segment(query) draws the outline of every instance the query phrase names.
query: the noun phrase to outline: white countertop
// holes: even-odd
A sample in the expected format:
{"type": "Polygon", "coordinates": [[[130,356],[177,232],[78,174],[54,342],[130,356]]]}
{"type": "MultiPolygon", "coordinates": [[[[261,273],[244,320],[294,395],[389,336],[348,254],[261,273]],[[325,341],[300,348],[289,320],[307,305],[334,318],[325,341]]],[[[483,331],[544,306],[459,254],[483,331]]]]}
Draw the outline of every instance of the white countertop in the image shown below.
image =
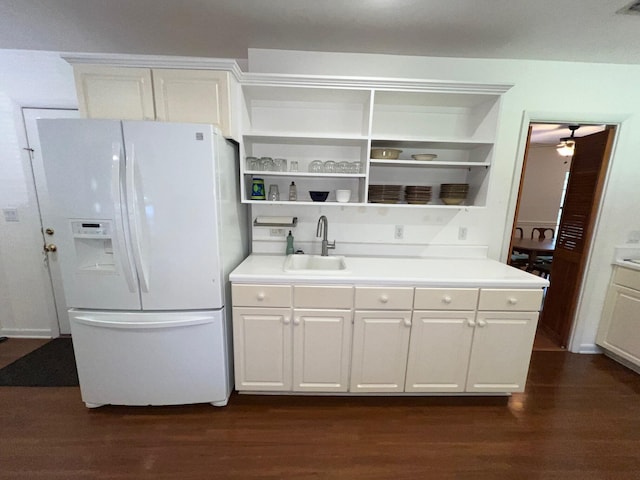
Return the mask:
{"type": "Polygon", "coordinates": [[[248,256],[230,275],[231,282],[237,283],[322,284],[365,284],[404,285],[423,287],[453,287],[466,288],[473,287],[496,288],[541,288],[550,285],[547,280],[496,261],[487,259],[408,258],[358,257],[346,257],[347,271],[336,273],[303,274],[285,272],[283,266],[287,257],[282,255],[256,255],[248,256]]]}
{"type": "Polygon", "coordinates": [[[640,260],[640,247],[636,243],[631,245],[627,245],[619,246],[615,248],[613,264],[636,270],[640,270],[640,260]],[[635,260],[635,262],[629,261],[629,259],[635,260]]]}

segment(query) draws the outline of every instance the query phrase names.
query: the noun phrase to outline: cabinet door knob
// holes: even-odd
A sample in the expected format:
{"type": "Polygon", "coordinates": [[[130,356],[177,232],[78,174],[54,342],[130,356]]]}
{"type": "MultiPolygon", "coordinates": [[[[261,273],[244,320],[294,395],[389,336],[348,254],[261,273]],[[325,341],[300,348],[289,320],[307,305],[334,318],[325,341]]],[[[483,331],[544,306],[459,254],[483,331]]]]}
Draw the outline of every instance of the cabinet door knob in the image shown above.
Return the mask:
{"type": "Polygon", "coordinates": [[[474,327],[476,326],[476,322],[472,319],[469,319],[467,322],[469,327],[474,327]]]}
{"type": "Polygon", "coordinates": [[[257,300],[261,301],[265,299],[265,293],[263,292],[259,292],[257,295],[257,300]]]}
{"type": "Polygon", "coordinates": [[[517,299],[513,297],[511,297],[508,299],[508,303],[511,305],[516,305],[517,303],[517,299]]]}
{"type": "Polygon", "coordinates": [[[450,304],[452,302],[452,298],[449,296],[444,296],[442,300],[444,304],[450,304]]]}
{"type": "Polygon", "coordinates": [[[301,317],[294,317],[294,322],[293,320],[294,325],[299,325],[301,321],[300,318],[301,317]]]}
{"type": "Polygon", "coordinates": [[[387,303],[389,299],[387,295],[385,294],[384,294],[380,296],[380,302],[383,303],[387,303]]]}
{"type": "Polygon", "coordinates": [[[488,323],[484,320],[478,320],[477,324],[478,324],[479,327],[485,327],[487,324],[488,323]]]}
{"type": "Polygon", "coordinates": [[[290,324],[290,317],[288,316],[284,316],[283,319],[283,323],[286,325],[290,324]]]}
{"type": "Polygon", "coordinates": [[[408,327],[410,327],[412,324],[411,319],[407,318],[405,318],[404,321],[404,325],[408,327]]]}

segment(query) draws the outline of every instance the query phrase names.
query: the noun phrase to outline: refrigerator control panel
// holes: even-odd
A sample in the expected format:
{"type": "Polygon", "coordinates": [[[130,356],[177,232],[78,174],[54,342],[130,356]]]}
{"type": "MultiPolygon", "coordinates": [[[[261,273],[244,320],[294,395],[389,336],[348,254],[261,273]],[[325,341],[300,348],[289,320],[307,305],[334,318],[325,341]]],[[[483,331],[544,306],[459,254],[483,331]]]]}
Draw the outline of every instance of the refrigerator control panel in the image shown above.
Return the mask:
{"type": "Polygon", "coordinates": [[[99,237],[111,237],[112,226],[110,221],[96,220],[85,221],[83,220],[71,220],[72,231],[74,236],[87,235],[99,237]]]}

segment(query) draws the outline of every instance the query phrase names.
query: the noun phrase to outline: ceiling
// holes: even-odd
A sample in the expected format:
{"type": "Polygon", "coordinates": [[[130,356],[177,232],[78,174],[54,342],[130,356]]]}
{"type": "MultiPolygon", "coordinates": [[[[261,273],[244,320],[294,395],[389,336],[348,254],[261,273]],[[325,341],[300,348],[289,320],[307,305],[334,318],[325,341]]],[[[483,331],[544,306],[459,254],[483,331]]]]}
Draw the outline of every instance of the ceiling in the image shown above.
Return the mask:
{"type": "MultiPolygon", "coordinates": [[[[530,143],[540,145],[557,145],[560,141],[561,138],[570,137],[571,133],[568,124],[534,123],[536,124],[531,124],[532,131],[531,129],[530,143]]],[[[580,124],[574,135],[577,138],[595,133],[604,130],[605,125],[592,125],[580,124]]]]}
{"type": "Polygon", "coordinates": [[[622,15],[615,12],[629,4],[630,0],[303,0],[0,0],[0,48],[78,52],[146,54],[236,58],[245,60],[249,48],[372,53],[431,56],[524,59],[633,64],[640,64],[640,15],[622,15]]]}

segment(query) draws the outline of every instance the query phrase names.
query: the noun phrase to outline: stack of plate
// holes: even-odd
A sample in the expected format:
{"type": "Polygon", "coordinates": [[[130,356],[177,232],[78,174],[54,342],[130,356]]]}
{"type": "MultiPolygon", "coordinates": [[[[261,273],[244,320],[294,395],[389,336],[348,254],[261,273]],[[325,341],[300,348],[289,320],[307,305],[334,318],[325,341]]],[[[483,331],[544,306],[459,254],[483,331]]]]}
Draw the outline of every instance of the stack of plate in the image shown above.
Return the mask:
{"type": "Polygon", "coordinates": [[[427,204],[431,200],[432,192],[432,186],[415,186],[409,185],[405,187],[405,199],[407,203],[412,204],[427,204]]]}
{"type": "Polygon", "coordinates": [[[447,205],[457,205],[462,204],[467,197],[468,192],[469,188],[469,184],[441,184],[440,191],[440,198],[443,203],[447,205]]]}
{"type": "Polygon", "coordinates": [[[373,203],[387,203],[392,204],[399,203],[402,199],[403,187],[400,185],[377,185],[371,184],[368,191],[369,195],[369,201],[373,203]]]}

